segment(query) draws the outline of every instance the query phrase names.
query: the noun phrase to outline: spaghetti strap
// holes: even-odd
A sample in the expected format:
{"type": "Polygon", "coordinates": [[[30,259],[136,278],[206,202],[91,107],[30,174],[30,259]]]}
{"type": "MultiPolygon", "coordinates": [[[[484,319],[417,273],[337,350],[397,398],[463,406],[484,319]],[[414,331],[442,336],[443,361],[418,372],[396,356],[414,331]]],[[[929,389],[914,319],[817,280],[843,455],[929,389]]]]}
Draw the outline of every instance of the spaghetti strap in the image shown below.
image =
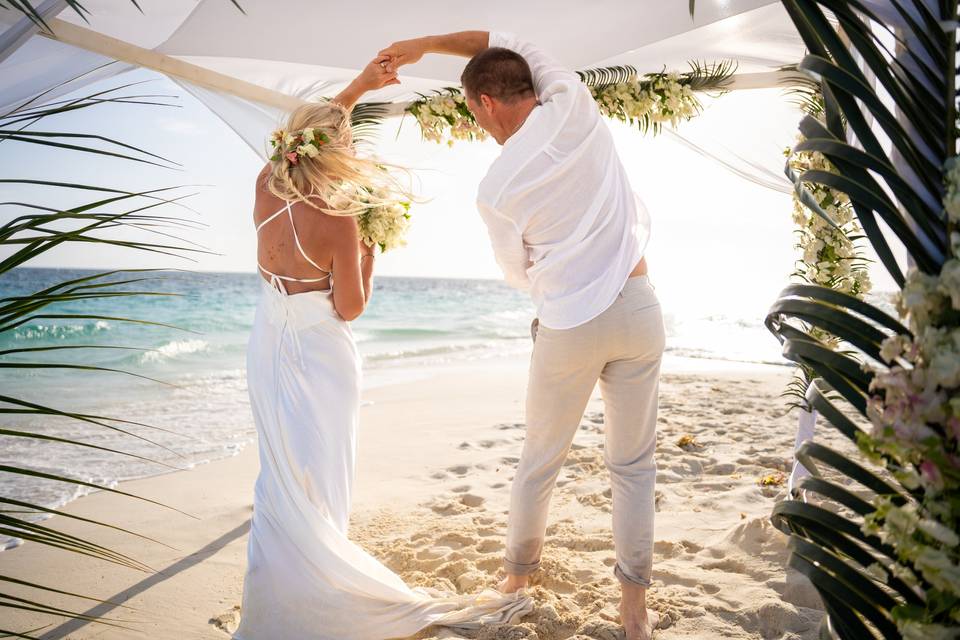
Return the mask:
{"type": "Polygon", "coordinates": [[[294,221],[292,212],[291,203],[287,201],[285,206],[259,223],[256,227],[257,234],[262,227],[276,218],[286,211],[288,216],[297,249],[303,257],[315,268],[325,274],[321,277],[315,278],[300,278],[280,275],[266,269],[258,261],[257,265],[259,270],[271,278],[271,285],[281,281],[308,283],[320,282],[331,277],[332,272],[319,266],[305,251],[300,242],[294,221]]]}
{"type": "Polygon", "coordinates": [[[326,273],[330,272],[321,267],[311,258],[307,255],[300,242],[294,221],[291,207],[288,201],[286,209],[287,210],[296,245],[301,255],[313,266],[320,271],[326,273]]]}
{"type": "Polygon", "coordinates": [[[287,205],[265,219],[259,223],[256,227],[256,232],[259,233],[260,229],[268,223],[280,215],[289,208],[289,202],[287,205]]]}

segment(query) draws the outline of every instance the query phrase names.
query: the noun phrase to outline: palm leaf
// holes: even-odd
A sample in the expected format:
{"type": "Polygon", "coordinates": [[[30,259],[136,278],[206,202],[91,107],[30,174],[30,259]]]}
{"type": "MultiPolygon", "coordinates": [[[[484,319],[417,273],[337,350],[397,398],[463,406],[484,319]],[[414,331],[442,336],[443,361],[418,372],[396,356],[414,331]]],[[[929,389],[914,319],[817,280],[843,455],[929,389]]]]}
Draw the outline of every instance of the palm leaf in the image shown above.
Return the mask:
{"type": "MultiPolygon", "coordinates": [[[[905,276],[884,233],[885,225],[904,246],[914,265],[928,273],[938,273],[949,253],[949,227],[944,214],[942,173],[945,161],[956,153],[956,1],[926,3],[895,0],[885,4],[900,17],[895,29],[873,12],[872,5],[855,0],[781,1],[810,53],[797,68],[811,79],[790,90],[809,114],[799,125],[805,140],[795,150],[822,153],[835,169],[811,171],[794,177],[799,189],[812,182],[847,193],[864,234],[894,281],[903,287],[905,276]],[[891,141],[888,152],[873,126],[891,141]],[[885,39],[892,37],[898,48],[890,52],[885,39]],[[841,38],[830,18],[838,23],[846,38],[841,38]],[[880,90],[890,97],[881,101],[880,90]]],[[[860,530],[875,510],[873,499],[888,499],[897,505],[918,505],[924,498],[924,488],[901,483],[899,463],[874,451],[869,458],[882,466],[877,471],[819,443],[807,442],[797,451],[797,458],[813,475],[799,482],[799,492],[776,505],[771,520],[790,537],[790,565],[808,577],[819,593],[827,613],[820,629],[820,638],[901,638],[898,622],[905,612],[922,612],[925,623],[956,627],[949,614],[952,605],[931,594],[939,593],[898,549],[860,530]],[[897,576],[908,569],[920,581],[915,589],[897,576]],[[819,506],[806,503],[807,494],[818,496],[819,506]],[[878,570],[886,575],[885,583],[877,581],[878,570]]],[[[803,400],[832,426],[859,447],[869,434],[857,424],[865,419],[875,371],[885,368],[878,346],[887,336],[911,336],[909,329],[875,306],[825,288],[797,284],[784,290],[767,315],[766,325],[783,344],[783,355],[813,374],[803,400]],[[842,341],[842,352],[814,338],[813,329],[828,332],[842,341]]],[[[944,438],[935,424],[927,425],[944,438]]]]}
{"type": "Polygon", "coordinates": [[[595,68],[577,71],[576,72],[581,81],[589,86],[600,87],[608,85],[630,82],[636,80],[638,76],[636,68],[629,66],[609,66],[611,67],[595,68]]]}
{"type": "Polygon", "coordinates": [[[368,102],[355,105],[351,112],[351,124],[354,140],[362,142],[370,142],[372,137],[380,125],[388,114],[388,103],[380,103],[368,102]]]}
{"type": "MultiPolygon", "coordinates": [[[[0,8],[4,8],[16,10],[21,12],[33,22],[39,28],[52,34],[53,32],[40,13],[32,4],[30,0],[0,0],[0,8]]],[[[82,3],[78,0],[65,0],[65,4],[86,22],[88,22],[89,11],[83,7],[82,3]]],[[[240,12],[246,14],[238,0],[229,0],[233,6],[237,8],[240,12]]],[[[138,10],[142,12],[142,8],[137,0],[129,0],[138,10]]]]}
{"type": "MultiPolygon", "coordinates": [[[[186,209],[181,186],[134,192],[98,185],[76,184],[63,181],[3,178],[0,184],[45,191],[66,190],[74,194],[97,193],[93,200],[67,208],[51,207],[42,202],[4,202],[0,206],[16,211],[0,227],[0,246],[8,247],[0,264],[0,277],[64,244],[112,246],[181,257],[207,250],[176,232],[197,229],[195,220],[158,213],[160,207],[174,206],[186,209]],[[118,239],[112,233],[122,228],[150,238],[118,239]]],[[[44,102],[45,92],[0,116],[0,146],[17,154],[13,143],[43,145],[62,154],[82,154],[91,158],[173,169],[180,167],[176,162],[116,139],[104,135],[34,128],[38,123],[55,116],[107,105],[170,107],[170,96],[130,91],[131,84],[76,98],[44,102]]],[[[0,335],[40,320],[105,319],[148,327],[169,325],[151,320],[85,312],[71,312],[70,305],[88,301],[172,294],[142,287],[155,278],[154,270],[121,270],[87,275],[52,284],[41,290],[0,298],[0,335]]],[[[155,569],[134,558],[88,539],[59,530],[56,523],[41,523],[37,518],[53,516],[116,531],[165,547],[162,542],[113,524],[82,517],[0,494],[0,534],[89,557],[118,567],[149,572],[155,569]]],[[[68,618],[126,628],[115,621],[52,605],[43,599],[55,594],[101,601],[57,586],[44,585],[0,572],[0,581],[8,587],[0,595],[0,608],[43,617],[68,618]],[[13,591],[22,589],[40,593],[29,597],[13,591]]],[[[0,349],[0,371],[19,372],[34,368],[55,368],[77,372],[116,372],[147,378],[131,371],[79,362],[64,363],[55,359],[58,354],[129,348],[121,345],[81,344],[0,349]]],[[[53,417],[72,421],[91,429],[106,429],[179,457],[179,452],[125,428],[127,424],[156,429],[150,425],[87,413],[58,409],[3,393],[0,397],[0,413],[10,417],[53,417]]],[[[170,469],[178,468],[153,457],[96,444],[77,437],[56,437],[33,429],[3,426],[0,437],[85,448],[110,455],[123,456],[170,469]]],[[[108,492],[192,516],[156,501],[75,477],[40,470],[26,462],[0,465],[0,475],[55,482],[108,492]]],[[[43,29],[43,16],[28,2],[6,1],[0,6],[21,11],[43,29]]],[[[27,631],[0,631],[11,637],[31,637],[44,627],[27,631]]],[[[66,2],[82,15],[80,2],[66,2]]]]}
{"type": "Polygon", "coordinates": [[[790,98],[794,105],[810,116],[820,119],[824,113],[824,97],[821,83],[808,76],[798,73],[798,65],[788,65],[778,69],[782,72],[790,72],[781,84],[785,85],[784,94],[790,98]]]}

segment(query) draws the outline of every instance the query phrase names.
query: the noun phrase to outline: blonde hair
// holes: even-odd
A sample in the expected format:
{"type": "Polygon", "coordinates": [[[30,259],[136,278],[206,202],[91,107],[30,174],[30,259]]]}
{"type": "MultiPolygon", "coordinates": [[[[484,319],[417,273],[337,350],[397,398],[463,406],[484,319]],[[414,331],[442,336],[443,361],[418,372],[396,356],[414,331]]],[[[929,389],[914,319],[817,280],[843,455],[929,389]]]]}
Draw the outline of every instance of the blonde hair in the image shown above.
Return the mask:
{"type": "Polygon", "coordinates": [[[374,159],[357,155],[354,145],[349,112],[336,102],[305,103],[291,113],[284,128],[287,133],[295,133],[309,127],[326,135],[327,139],[313,158],[305,154],[292,163],[281,148],[271,161],[271,170],[266,182],[267,189],[275,196],[286,201],[301,201],[314,208],[332,215],[351,216],[360,214],[372,207],[390,205],[399,200],[409,200],[414,197],[402,186],[392,171],[400,168],[374,159]]]}

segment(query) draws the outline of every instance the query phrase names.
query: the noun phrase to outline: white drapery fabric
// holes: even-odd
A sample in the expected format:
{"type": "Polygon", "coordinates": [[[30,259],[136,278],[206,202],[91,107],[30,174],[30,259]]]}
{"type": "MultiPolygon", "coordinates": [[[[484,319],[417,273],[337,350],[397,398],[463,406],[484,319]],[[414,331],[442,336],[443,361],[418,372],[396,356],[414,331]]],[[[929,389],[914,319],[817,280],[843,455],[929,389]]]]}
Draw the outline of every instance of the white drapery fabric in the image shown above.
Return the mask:
{"type": "Polygon", "coordinates": [[[401,578],[348,539],[347,533],[355,465],[360,397],[360,359],[349,325],[336,314],[330,292],[316,291],[288,296],[277,279],[271,285],[264,281],[249,342],[247,364],[248,389],[259,441],[260,471],[256,484],[240,626],[234,637],[238,640],[289,638],[321,640],[380,640],[407,637],[430,625],[476,628],[480,625],[510,622],[532,610],[532,600],[526,595],[504,595],[490,589],[469,597],[410,589],[401,578]]]}
{"type": "MultiPolygon", "coordinates": [[[[109,57],[129,57],[126,45],[137,47],[154,58],[189,64],[236,81],[235,90],[212,89],[199,77],[192,81],[167,72],[180,85],[203,102],[260,156],[265,156],[264,135],[276,125],[285,109],[272,102],[252,100],[242,89],[253,85],[280,97],[309,100],[336,94],[378,49],[397,39],[472,28],[512,31],[542,47],[572,69],[629,64],[644,72],[686,68],[686,60],[735,60],[738,65],[736,87],[770,86],[777,82],[770,72],[799,60],[804,49],[779,2],[771,0],[700,0],[692,20],[685,2],[662,3],[655,0],[612,0],[601,7],[576,0],[535,0],[521,4],[502,0],[466,5],[453,12],[440,0],[425,0],[401,11],[389,0],[372,0],[359,9],[354,5],[296,0],[280,3],[263,0],[240,0],[244,15],[228,0],[141,0],[142,14],[132,3],[121,0],[85,0],[84,5],[90,12],[88,24],[65,5],[64,0],[48,0],[38,5],[50,17],[91,33],[102,53],[96,53],[40,35],[18,11],[0,9],[0,109],[4,112],[42,93],[45,102],[108,77],[121,75],[137,65],[109,57]]],[[[462,60],[432,55],[402,76],[403,83],[372,94],[366,99],[402,105],[424,93],[458,83],[462,60]]],[[[779,158],[763,162],[763,171],[754,170],[758,160],[699,136],[688,140],[695,148],[746,178],[770,187],[780,173],[779,158]]],[[[89,38],[80,44],[92,49],[89,38]]]]}

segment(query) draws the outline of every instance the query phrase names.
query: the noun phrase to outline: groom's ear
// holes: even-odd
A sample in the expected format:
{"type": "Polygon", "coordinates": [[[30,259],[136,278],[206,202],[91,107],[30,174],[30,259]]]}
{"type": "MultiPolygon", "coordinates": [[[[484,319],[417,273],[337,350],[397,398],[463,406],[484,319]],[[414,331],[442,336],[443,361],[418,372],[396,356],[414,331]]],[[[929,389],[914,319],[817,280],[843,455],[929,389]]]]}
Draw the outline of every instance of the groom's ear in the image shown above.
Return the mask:
{"type": "Polygon", "coordinates": [[[483,107],[486,112],[491,112],[494,108],[494,101],[489,95],[485,94],[480,94],[480,98],[479,102],[483,107]]]}

